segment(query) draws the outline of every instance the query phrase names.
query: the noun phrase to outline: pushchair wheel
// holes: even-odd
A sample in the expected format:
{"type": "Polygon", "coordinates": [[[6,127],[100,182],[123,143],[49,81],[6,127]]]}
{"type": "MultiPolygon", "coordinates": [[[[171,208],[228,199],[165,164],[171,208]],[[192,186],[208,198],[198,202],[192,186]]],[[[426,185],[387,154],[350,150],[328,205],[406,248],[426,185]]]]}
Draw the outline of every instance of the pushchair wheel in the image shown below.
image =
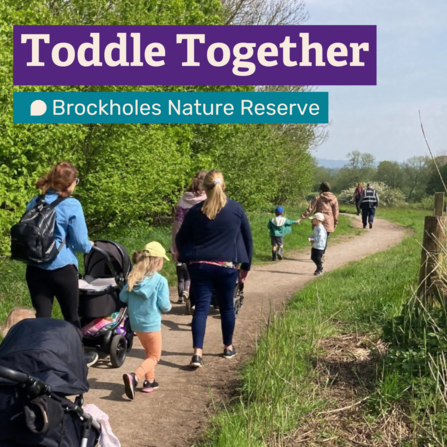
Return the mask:
{"type": "Polygon", "coordinates": [[[186,298],[185,305],[185,315],[193,315],[194,313],[194,311],[193,311],[190,298],[186,298]]]}
{"type": "Polygon", "coordinates": [[[125,360],[127,351],[127,342],[125,337],[121,335],[115,335],[112,339],[110,347],[110,360],[113,367],[118,368],[122,366],[125,360]]]}

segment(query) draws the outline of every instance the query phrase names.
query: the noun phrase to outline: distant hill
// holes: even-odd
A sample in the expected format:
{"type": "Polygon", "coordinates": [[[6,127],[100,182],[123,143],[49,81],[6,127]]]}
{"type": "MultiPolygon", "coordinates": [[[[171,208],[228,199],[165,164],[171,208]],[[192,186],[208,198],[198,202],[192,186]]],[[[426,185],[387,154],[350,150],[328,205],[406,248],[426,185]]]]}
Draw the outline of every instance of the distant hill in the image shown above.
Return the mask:
{"type": "Polygon", "coordinates": [[[346,160],[339,160],[319,159],[318,157],[317,161],[318,165],[326,168],[333,169],[337,169],[342,167],[348,163],[348,161],[346,160]]]}

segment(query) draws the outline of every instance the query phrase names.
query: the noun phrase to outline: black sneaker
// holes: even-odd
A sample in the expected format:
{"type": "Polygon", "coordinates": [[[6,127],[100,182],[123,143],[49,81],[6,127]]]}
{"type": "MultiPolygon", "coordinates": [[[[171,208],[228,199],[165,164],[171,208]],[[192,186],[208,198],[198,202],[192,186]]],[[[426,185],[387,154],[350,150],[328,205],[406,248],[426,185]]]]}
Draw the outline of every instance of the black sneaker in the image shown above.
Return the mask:
{"type": "Polygon", "coordinates": [[[227,359],[230,359],[236,356],[237,355],[236,350],[233,345],[233,348],[231,350],[226,348],[224,350],[223,357],[227,359]]]}
{"type": "Polygon", "coordinates": [[[159,385],[155,380],[151,382],[147,380],[145,380],[143,384],[142,391],[146,393],[150,393],[154,390],[155,390],[159,388],[159,385]]]}
{"type": "Polygon", "coordinates": [[[315,276],[319,276],[323,275],[323,271],[321,270],[317,270],[314,274],[315,276]]]}
{"type": "Polygon", "coordinates": [[[87,366],[88,367],[89,367],[95,364],[98,360],[99,356],[97,352],[95,351],[85,351],[84,354],[84,360],[87,366]]]}
{"type": "Polygon", "coordinates": [[[131,374],[123,374],[123,380],[125,388],[125,393],[128,398],[132,400],[135,398],[135,390],[137,385],[137,381],[136,377],[134,373],[129,373],[131,374]]]}
{"type": "Polygon", "coordinates": [[[193,355],[192,360],[191,358],[190,366],[193,368],[199,368],[203,367],[203,358],[198,355],[193,355]]]}
{"type": "Polygon", "coordinates": [[[373,228],[373,224],[371,223],[369,223],[369,228],[372,229],[373,228]]]}
{"type": "Polygon", "coordinates": [[[184,302],[183,296],[180,296],[178,299],[177,304],[183,304],[184,302]]]}

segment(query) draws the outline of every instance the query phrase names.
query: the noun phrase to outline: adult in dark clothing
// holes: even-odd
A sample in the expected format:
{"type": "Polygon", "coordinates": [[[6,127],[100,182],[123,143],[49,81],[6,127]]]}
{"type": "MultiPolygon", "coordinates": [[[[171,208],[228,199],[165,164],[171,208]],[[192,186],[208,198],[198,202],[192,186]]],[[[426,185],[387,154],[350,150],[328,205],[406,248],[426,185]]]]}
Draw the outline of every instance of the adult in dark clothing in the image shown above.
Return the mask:
{"type": "Polygon", "coordinates": [[[369,222],[369,228],[372,229],[375,215],[376,207],[380,206],[379,205],[379,197],[376,190],[373,188],[371,183],[367,183],[367,189],[363,193],[361,200],[360,206],[362,211],[362,219],[364,230],[369,222]]]}
{"type": "Polygon", "coordinates": [[[360,215],[361,208],[360,207],[362,198],[364,191],[363,185],[362,183],[358,183],[357,187],[355,189],[353,196],[353,202],[356,206],[357,211],[357,215],[360,215]]]}
{"type": "Polygon", "coordinates": [[[224,350],[223,356],[229,360],[237,354],[232,342],[235,323],[233,299],[235,286],[238,276],[242,284],[248,276],[252,260],[253,244],[250,227],[246,214],[240,204],[227,198],[225,194],[225,183],[221,172],[212,169],[204,178],[203,185],[207,197],[205,201],[192,207],[188,213],[176,237],[176,243],[180,262],[186,262],[191,276],[191,292],[195,298],[195,310],[192,323],[192,330],[194,354],[190,364],[194,369],[203,366],[203,345],[206,327],[206,322],[214,290],[217,295],[220,313],[224,350]]]}

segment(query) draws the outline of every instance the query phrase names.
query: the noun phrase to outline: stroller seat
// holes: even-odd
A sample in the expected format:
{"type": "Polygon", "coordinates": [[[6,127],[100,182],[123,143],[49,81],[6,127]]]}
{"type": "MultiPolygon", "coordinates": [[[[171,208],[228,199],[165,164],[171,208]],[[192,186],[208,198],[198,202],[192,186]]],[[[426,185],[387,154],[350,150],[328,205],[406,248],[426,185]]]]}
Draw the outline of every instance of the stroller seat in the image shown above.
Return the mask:
{"type": "Polygon", "coordinates": [[[86,275],[83,279],[79,279],[79,288],[80,292],[90,292],[88,291],[97,292],[104,292],[109,289],[113,289],[118,287],[115,278],[96,278],[86,275]]]}

